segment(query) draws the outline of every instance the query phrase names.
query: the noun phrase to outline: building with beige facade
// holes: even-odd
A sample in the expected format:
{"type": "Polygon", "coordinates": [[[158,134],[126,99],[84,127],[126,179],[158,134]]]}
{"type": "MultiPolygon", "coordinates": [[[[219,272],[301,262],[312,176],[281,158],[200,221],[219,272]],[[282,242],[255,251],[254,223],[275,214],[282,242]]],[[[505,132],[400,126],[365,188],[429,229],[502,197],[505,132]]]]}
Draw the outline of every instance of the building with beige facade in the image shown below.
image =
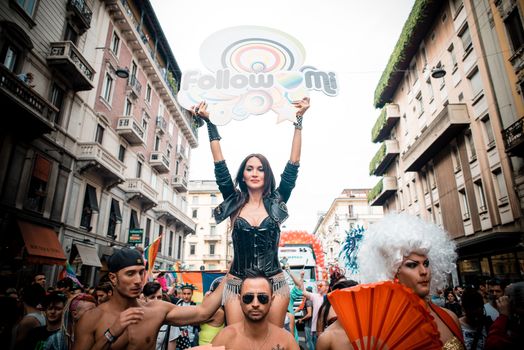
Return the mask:
{"type": "MultiPolygon", "coordinates": [[[[368,197],[372,206],[383,206],[385,212],[406,212],[434,222],[448,231],[456,243],[459,257],[455,282],[470,283],[480,276],[494,276],[509,280],[523,279],[524,261],[521,197],[519,187],[520,160],[507,153],[503,131],[522,116],[522,101],[515,102],[517,87],[515,77],[508,79],[508,59],[507,44],[501,43],[500,38],[505,30],[499,10],[501,1],[452,0],[448,1],[422,1],[416,0],[375,92],[375,107],[382,108],[372,132],[372,141],[381,145],[370,164],[370,174],[382,177],[368,197]]],[[[514,14],[522,18],[522,1],[510,1],[514,14]]]]}
{"type": "Polygon", "coordinates": [[[383,217],[383,208],[369,205],[367,198],[370,189],[344,189],[340,195],[334,199],[328,210],[319,217],[318,221],[313,233],[320,241],[323,247],[326,265],[328,266],[339,262],[339,253],[349,231],[360,227],[366,229],[373,223],[379,220],[383,217]]]}
{"type": "Polygon", "coordinates": [[[229,219],[217,224],[213,216],[213,210],[218,204],[222,202],[222,196],[215,181],[213,180],[190,180],[188,190],[188,209],[187,213],[196,223],[196,230],[187,236],[185,244],[183,266],[187,270],[225,270],[233,254],[230,235],[228,235],[229,223],[229,219]]]}
{"type": "Polygon", "coordinates": [[[156,267],[167,268],[182,259],[185,236],[195,231],[195,223],[187,214],[187,179],[191,149],[198,146],[197,133],[190,115],[179,106],[175,98],[181,76],[181,72],[149,1],[127,0],[98,0],[36,1],[11,0],[0,3],[0,96],[4,110],[14,111],[0,132],[0,234],[2,242],[2,271],[27,272],[44,271],[50,280],[56,277],[59,265],[68,260],[83,283],[93,285],[104,268],[105,258],[118,248],[131,245],[145,247],[162,234],[162,242],[156,267]],[[21,76],[30,71],[34,77],[33,83],[23,83],[21,76]]]}

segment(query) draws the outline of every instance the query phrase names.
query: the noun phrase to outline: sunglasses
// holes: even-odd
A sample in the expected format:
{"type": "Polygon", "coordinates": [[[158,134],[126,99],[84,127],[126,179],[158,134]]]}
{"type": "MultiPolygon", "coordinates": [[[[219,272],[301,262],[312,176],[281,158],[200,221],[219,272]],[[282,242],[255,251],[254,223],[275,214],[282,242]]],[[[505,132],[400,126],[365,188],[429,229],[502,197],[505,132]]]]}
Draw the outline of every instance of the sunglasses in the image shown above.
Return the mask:
{"type": "MultiPolygon", "coordinates": [[[[242,302],[247,305],[252,303],[254,301],[255,295],[255,294],[244,294],[242,297],[242,302]]],[[[257,300],[258,298],[258,302],[265,305],[266,304],[269,302],[269,296],[266,294],[256,294],[257,300]]]]}

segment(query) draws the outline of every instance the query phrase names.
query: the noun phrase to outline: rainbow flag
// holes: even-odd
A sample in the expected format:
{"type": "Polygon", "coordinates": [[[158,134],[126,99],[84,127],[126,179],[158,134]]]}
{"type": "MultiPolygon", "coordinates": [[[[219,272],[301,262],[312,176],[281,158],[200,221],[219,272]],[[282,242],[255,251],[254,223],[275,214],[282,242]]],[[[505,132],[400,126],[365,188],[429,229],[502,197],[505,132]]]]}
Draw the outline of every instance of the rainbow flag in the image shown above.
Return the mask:
{"type": "Polygon", "coordinates": [[[145,248],[144,253],[144,259],[146,262],[146,270],[150,272],[152,271],[154,267],[154,263],[156,259],[161,241],[162,235],[161,235],[155,239],[149,246],[145,248]]]}
{"type": "Polygon", "coordinates": [[[67,277],[71,279],[74,283],[83,288],[83,286],[81,282],[78,279],[74,270],[67,260],[65,268],[63,268],[59,276],[59,279],[62,279],[67,277]]]}

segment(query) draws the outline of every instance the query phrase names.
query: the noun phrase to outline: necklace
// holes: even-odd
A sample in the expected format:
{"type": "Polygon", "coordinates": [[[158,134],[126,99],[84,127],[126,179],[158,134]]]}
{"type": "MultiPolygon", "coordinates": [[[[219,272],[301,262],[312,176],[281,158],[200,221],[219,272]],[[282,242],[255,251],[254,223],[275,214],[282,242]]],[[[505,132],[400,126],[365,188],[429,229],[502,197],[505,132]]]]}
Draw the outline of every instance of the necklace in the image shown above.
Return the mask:
{"type": "Polygon", "coordinates": [[[262,349],[265,344],[267,341],[269,337],[270,333],[269,325],[268,324],[268,328],[266,336],[265,336],[263,341],[259,347],[257,348],[253,345],[255,345],[254,341],[251,341],[251,339],[247,337],[245,330],[245,322],[243,326],[244,330],[244,336],[245,334],[247,339],[248,338],[250,342],[251,344],[252,342],[252,349],[258,349],[258,350],[262,349]]]}

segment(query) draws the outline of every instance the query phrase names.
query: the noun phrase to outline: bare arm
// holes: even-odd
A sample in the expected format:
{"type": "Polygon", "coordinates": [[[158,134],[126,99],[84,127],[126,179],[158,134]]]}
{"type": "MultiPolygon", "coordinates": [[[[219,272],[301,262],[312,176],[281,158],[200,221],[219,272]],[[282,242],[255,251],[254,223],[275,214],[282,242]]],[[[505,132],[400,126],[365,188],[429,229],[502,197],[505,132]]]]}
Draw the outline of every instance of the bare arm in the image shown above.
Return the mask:
{"type": "Polygon", "coordinates": [[[286,268],[286,272],[289,274],[292,279],[294,283],[299,289],[304,290],[303,279],[303,275],[301,272],[301,278],[296,277],[291,271],[289,268],[286,268]]]}
{"type": "Polygon", "coordinates": [[[332,333],[330,332],[323,332],[318,338],[316,345],[316,350],[330,350],[331,348],[331,337],[332,333]]]}
{"type": "Polygon", "coordinates": [[[170,324],[176,325],[199,324],[209,319],[214,315],[221,305],[223,288],[227,278],[223,278],[217,289],[206,297],[200,305],[196,306],[192,306],[178,307],[171,304],[170,310],[167,313],[165,321],[170,324]]]}
{"type": "Polygon", "coordinates": [[[292,143],[291,153],[290,158],[291,163],[299,163],[301,154],[302,134],[302,124],[301,120],[304,114],[309,107],[309,103],[310,99],[306,97],[301,100],[293,102],[293,104],[297,109],[297,117],[298,123],[294,124],[296,125],[294,132],[292,143]]]}
{"type": "Polygon", "coordinates": [[[216,335],[212,341],[212,343],[213,347],[218,346],[225,346],[229,343],[231,339],[234,339],[237,334],[236,329],[231,326],[228,326],[222,330],[216,335]]]}

